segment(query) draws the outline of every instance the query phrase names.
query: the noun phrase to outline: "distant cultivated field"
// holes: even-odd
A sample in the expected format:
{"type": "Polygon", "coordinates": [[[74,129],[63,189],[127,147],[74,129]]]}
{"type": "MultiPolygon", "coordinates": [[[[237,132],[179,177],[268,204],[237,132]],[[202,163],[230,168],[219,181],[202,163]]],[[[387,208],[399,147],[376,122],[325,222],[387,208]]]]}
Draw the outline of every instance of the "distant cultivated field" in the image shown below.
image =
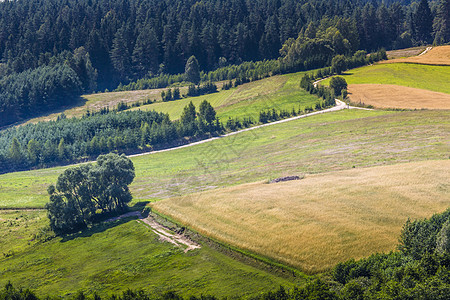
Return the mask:
{"type": "Polygon", "coordinates": [[[309,176],[302,180],[271,184],[262,182],[248,184],[169,199],[154,203],[151,206],[158,211],[173,218],[205,235],[219,240],[236,247],[295,266],[306,272],[319,272],[329,269],[337,263],[353,258],[358,259],[379,252],[387,252],[395,249],[402,226],[409,217],[413,219],[429,217],[434,213],[443,211],[450,206],[450,160],[440,160],[342,171],[309,176]]]}
{"type": "MultiPolygon", "coordinates": [[[[343,76],[349,85],[356,84],[386,84],[403,86],[450,94],[450,67],[446,66],[436,66],[415,64],[395,63],[390,64],[377,64],[363,67],[347,71],[343,76]]],[[[329,79],[320,83],[322,84],[329,84],[329,79]]]]}
{"type": "MultiPolygon", "coordinates": [[[[132,158],[136,169],[136,177],[130,188],[134,197],[133,203],[177,196],[210,189],[269,179],[292,174],[311,174],[371,166],[394,164],[404,162],[448,158],[450,146],[450,111],[409,111],[401,112],[347,110],[316,116],[257,129],[187,148],[132,158]]],[[[56,182],[56,178],[65,168],[54,168],[12,173],[0,175],[0,207],[43,207],[48,200],[46,189],[49,184],[56,182]]]]}
{"type": "Polygon", "coordinates": [[[349,96],[352,103],[371,105],[377,108],[393,108],[416,109],[450,109],[450,94],[436,92],[413,88],[394,85],[380,84],[353,84],[348,87],[349,96]]]}
{"type": "Polygon", "coordinates": [[[414,56],[416,56],[422,53],[427,47],[423,46],[419,46],[421,47],[416,47],[403,49],[387,51],[387,55],[388,59],[404,58],[414,56]]]}
{"type": "Polygon", "coordinates": [[[284,279],[262,270],[250,266],[216,251],[205,245],[200,249],[185,253],[179,248],[169,243],[159,241],[158,236],[145,226],[134,220],[126,220],[98,225],[82,233],[62,238],[58,237],[45,242],[38,237],[47,223],[46,211],[0,211],[0,286],[4,286],[9,280],[15,286],[32,289],[40,296],[62,296],[71,299],[78,290],[91,295],[95,292],[103,296],[129,289],[143,289],[154,295],[155,300],[162,292],[175,291],[185,297],[203,294],[214,295],[220,298],[232,298],[239,295],[252,296],[275,289],[281,286],[292,287],[294,281],[300,281],[304,279],[284,279]]]}
{"type": "MultiPolygon", "coordinates": [[[[168,89],[154,89],[150,90],[143,90],[133,91],[117,92],[99,93],[86,95],[82,95],[78,105],[44,116],[31,119],[26,123],[35,123],[41,121],[55,120],[62,112],[68,117],[80,117],[85,114],[87,110],[92,111],[96,111],[106,107],[115,108],[118,103],[122,102],[130,104],[150,99],[160,101],[162,100],[160,95],[162,91],[168,89]]],[[[182,92],[187,88],[181,88],[182,92]]]]}
{"type": "Polygon", "coordinates": [[[260,111],[271,109],[282,110],[303,109],[307,106],[312,106],[318,101],[317,97],[311,95],[299,87],[299,83],[304,73],[296,73],[285,75],[275,76],[248,83],[229,90],[198,97],[192,97],[170,102],[160,102],[133,109],[152,110],[168,113],[172,119],[179,119],[184,108],[191,100],[197,108],[204,99],[210,102],[217,112],[218,117],[225,122],[229,117],[238,118],[251,117],[256,121],[260,111]]]}
{"type": "Polygon", "coordinates": [[[412,63],[417,64],[440,65],[450,65],[450,45],[444,46],[435,47],[423,55],[404,58],[398,58],[381,62],[381,64],[392,63],[412,63]]]}
{"type": "MultiPolygon", "coordinates": [[[[285,75],[275,76],[244,84],[234,88],[207,95],[196,97],[190,97],[168,102],[162,102],[160,94],[164,89],[101,93],[86,95],[82,96],[79,105],[74,107],[69,108],[63,111],[67,117],[81,117],[88,110],[93,111],[97,111],[105,107],[115,108],[119,102],[124,102],[130,105],[135,102],[142,102],[148,99],[157,100],[153,104],[132,108],[132,110],[154,110],[159,112],[168,113],[172,119],[179,119],[184,108],[191,100],[197,108],[203,100],[209,101],[216,110],[219,116],[224,122],[230,117],[236,118],[251,117],[256,120],[261,110],[272,109],[282,110],[303,109],[307,106],[312,106],[318,101],[317,97],[311,95],[299,87],[299,82],[304,73],[286,74],[285,75]]],[[[41,121],[55,120],[62,111],[45,116],[32,119],[28,121],[33,123],[41,121]]],[[[182,94],[186,93],[187,89],[185,86],[180,88],[182,94]]],[[[218,83],[219,90],[223,84],[218,83]]]]}

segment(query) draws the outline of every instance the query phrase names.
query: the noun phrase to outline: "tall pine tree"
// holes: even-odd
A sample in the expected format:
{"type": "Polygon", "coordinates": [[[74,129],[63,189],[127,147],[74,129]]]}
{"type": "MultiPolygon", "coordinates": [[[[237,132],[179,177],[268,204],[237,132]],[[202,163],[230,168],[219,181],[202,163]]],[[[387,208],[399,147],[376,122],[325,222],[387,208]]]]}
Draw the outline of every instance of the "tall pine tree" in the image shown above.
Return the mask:
{"type": "Polygon", "coordinates": [[[436,44],[442,44],[450,42],[450,0],[441,0],[437,9],[437,15],[435,19],[434,26],[435,37],[434,42],[436,44]]]}
{"type": "Polygon", "coordinates": [[[125,34],[125,28],[123,25],[116,33],[114,38],[112,47],[110,55],[113,66],[117,73],[119,81],[126,80],[131,68],[130,56],[129,53],[125,34]]]}
{"type": "Polygon", "coordinates": [[[193,82],[191,83],[198,84],[200,81],[200,71],[199,64],[195,56],[191,56],[188,60],[185,67],[185,75],[186,81],[193,82]]]}
{"type": "Polygon", "coordinates": [[[423,44],[427,44],[431,43],[431,37],[433,21],[433,17],[427,0],[421,0],[413,16],[413,24],[414,28],[415,38],[417,42],[423,44]]]}
{"type": "Polygon", "coordinates": [[[156,73],[158,70],[158,60],[159,54],[158,47],[158,43],[156,35],[154,31],[150,26],[145,26],[141,31],[136,41],[132,55],[132,59],[134,74],[135,78],[141,78],[145,76],[148,72],[156,73]]]}

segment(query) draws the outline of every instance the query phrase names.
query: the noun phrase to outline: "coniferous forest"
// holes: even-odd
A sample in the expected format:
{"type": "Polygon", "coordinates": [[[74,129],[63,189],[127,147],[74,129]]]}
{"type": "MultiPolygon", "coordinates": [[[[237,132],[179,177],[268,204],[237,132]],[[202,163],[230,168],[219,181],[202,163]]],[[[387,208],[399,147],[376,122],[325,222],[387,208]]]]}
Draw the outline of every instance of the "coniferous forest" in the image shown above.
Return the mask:
{"type": "MultiPolygon", "coordinates": [[[[130,88],[166,86],[174,80],[173,75],[184,73],[187,60],[194,55],[197,59],[205,81],[220,77],[212,71],[221,68],[228,78],[233,77],[233,72],[225,72],[227,67],[237,69],[243,62],[278,61],[264,64],[265,71],[286,72],[322,67],[330,63],[334,55],[351,55],[359,49],[370,52],[381,48],[392,49],[432,43],[442,44],[450,41],[449,0],[391,1],[340,0],[257,0],[206,0],[202,1],[152,0],[91,0],[87,1],[65,0],[22,0],[0,2],[0,127],[61,106],[75,103],[81,93],[112,89],[143,79],[159,83],[152,85],[135,85],[130,88]]],[[[177,76],[176,81],[182,80],[183,76],[177,76]]]]}

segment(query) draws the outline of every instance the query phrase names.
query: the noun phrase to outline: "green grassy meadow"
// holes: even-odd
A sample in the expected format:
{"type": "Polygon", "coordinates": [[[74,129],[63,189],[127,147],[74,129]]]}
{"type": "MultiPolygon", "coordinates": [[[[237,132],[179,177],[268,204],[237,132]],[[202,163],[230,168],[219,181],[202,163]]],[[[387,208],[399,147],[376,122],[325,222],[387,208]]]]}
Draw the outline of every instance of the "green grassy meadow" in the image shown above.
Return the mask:
{"type": "MultiPolygon", "coordinates": [[[[276,178],[281,176],[306,173],[311,174],[362,167],[435,159],[447,159],[450,140],[450,111],[406,111],[402,112],[346,110],[306,118],[253,130],[191,147],[136,157],[132,158],[136,171],[136,177],[130,188],[134,197],[133,203],[144,201],[152,201],[220,187],[276,178]]],[[[43,207],[48,200],[46,188],[50,183],[55,183],[58,175],[64,167],[50,169],[34,170],[0,175],[0,208],[15,207],[43,207]]]]}
{"type": "MultiPolygon", "coordinates": [[[[136,168],[136,177],[130,188],[134,198],[131,204],[165,199],[176,196],[183,197],[196,192],[266,180],[288,175],[315,174],[333,171],[414,161],[448,159],[450,123],[450,111],[377,111],[346,110],[315,116],[257,129],[226,137],[195,146],[131,158],[136,168]]],[[[30,211],[0,210],[1,253],[0,262],[0,285],[10,279],[14,285],[34,289],[39,294],[60,294],[68,296],[79,290],[106,294],[130,288],[142,288],[153,293],[175,290],[186,296],[205,293],[223,297],[233,297],[245,290],[250,296],[281,286],[292,286],[292,282],[247,265],[206,246],[187,254],[167,243],[161,243],[153,232],[135,220],[119,221],[113,224],[101,224],[85,232],[65,238],[58,237],[44,243],[40,237],[47,223],[44,210],[30,211]]],[[[46,189],[67,166],[0,175],[0,208],[43,208],[48,199],[46,189]]],[[[237,99],[235,104],[226,106],[218,97],[216,104],[223,108],[222,116],[226,116],[226,108],[234,116],[256,112],[266,99],[278,99],[288,107],[298,100],[295,92],[297,79],[280,84],[277,78],[272,84],[281,87],[274,95],[257,96],[258,85],[248,93],[249,108],[238,106],[246,99],[237,99]]],[[[230,98],[235,91],[226,91],[230,98]]],[[[219,97],[220,93],[208,96],[219,97]]]]}
{"type": "MultiPolygon", "coordinates": [[[[355,69],[349,70],[342,75],[346,80],[348,84],[390,84],[422,89],[450,94],[450,68],[447,66],[438,66],[402,63],[394,63],[390,64],[376,64],[355,69]]],[[[329,85],[329,79],[320,82],[323,84],[329,85]]]]}
{"type": "Polygon", "coordinates": [[[33,289],[39,295],[69,296],[80,290],[88,294],[96,292],[102,296],[128,289],[143,289],[156,295],[169,291],[175,291],[186,297],[193,295],[209,294],[221,297],[231,297],[239,295],[256,295],[261,292],[275,289],[281,285],[288,287],[294,285],[294,280],[282,278],[240,262],[205,245],[201,248],[187,253],[169,243],[158,241],[158,236],[144,225],[132,219],[100,224],[82,233],[62,238],[58,237],[46,242],[36,241],[33,232],[39,231],[46,224],[45,211],[28,211],[12,212],[0,211],[0,236],[2,240],[0,252],[10,254],[0,256],[0,285],[4,286],[9,280],[16,286],[33,289]]]}
{"type": "MultiPolygon", "coordinates": [[[[313,96],[299,87],[300,80],[304,73],[297,73],[275,76],[244,84],[229,90],[221,90],[216,93],[195,97],[190,97],[168,102],[162,102],[160,95],[162,91],[168,89],[159,89],[89,94],[83,96],[78,106],[71,107],[64,110],[64,114],[68,117],[81,117],[88,109],[91,111],[97,111],[104,107],[115,108],[119,102],[125,102],[129,104],[149,99],[157,100],[154,103],[132,108],[129,110],[154,110],[159,112],[168,113],[172,120],[178,119],[181,115],[183,109],[191,100],[197,108],[203,100],[207,100],[216,109],[218,117],[224,122],[230,117],[237,118],[252,117],[256,122],[261,110],[271,109],[284,110],[301,109],[312,106],[318,101],[317,97],[313,96]]],[[[62,111],[59,111],[52,114],[31,119],[27,122],[35,123],[41,121],[55,120],[62,111]]],[[[182,95],[188,91],[186,87],[180,87],[182,95]]],[[[218,83],[218,88],[222,85],[218,83]]]]}
{"type": "Polygon", "coordinates": [[[216,109],[218,117],[225,122],[229,117],[241,119],[245,117],[251,117],[257,121],[260,111],[274,108],[277,110],[286,110],[291,111],[294,107],[297,111],[299,108],[303,109],[307,106],[312,106],[318,101],[317,97],[313,96],[299,87],[300,80],[304,73],[299,73],[275,76],[252,82],[227,90],[221,91],[217,93],[195,97],[190,97],[170,102],[159,102],[132,109],[153,110],[160,112],[168,113],[172,119],[179,119],[184,108],[191,100],[197,108],[203,100],[207,100],[216,109]]]}

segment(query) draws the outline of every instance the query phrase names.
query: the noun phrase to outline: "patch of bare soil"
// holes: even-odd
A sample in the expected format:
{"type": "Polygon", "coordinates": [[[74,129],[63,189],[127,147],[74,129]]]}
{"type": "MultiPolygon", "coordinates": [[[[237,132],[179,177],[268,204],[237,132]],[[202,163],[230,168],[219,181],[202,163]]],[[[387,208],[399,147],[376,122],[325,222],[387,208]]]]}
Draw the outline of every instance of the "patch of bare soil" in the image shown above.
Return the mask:
{"type": "Polygon", "coordinates": [[[385,61],[379,63],[414,63],[418,64],[439,65],[450,65],[450,45],[444,46],[435,47],[425,53],[425,54],[412,57],[404,58],[392,59],[385,61]]]}
{"type": "Polygon", "coordinates": [[[351,102],[361,104],[370,105],[379,108],[419,109],[450,109],[450,95],[448,94],[413,88],[394,85],[374,84],[354,84],[348,86],[349,95],[351,102]]]}
{"type": "Polygon", "coordinates": [[[200,248],[202,247],[185,236],[177,233],[171,233],[169,229],[158,223],[150,216],[146,218],[141,218],[140,221],[150,226],[154,232],[159,236],[160,240],[169,242],[173,244],[178,247],[186,246],[184,253],[188,252],[188,251],[200,248]]]}
{"type": "Polygon", "coordinates": [[[129,212],[119,216],[107,220],[104,222],[110,222],[119,220],[123,218],[134,216],[139,216],[139,222],[144,223],[150,226],[153,232],[158,235],[160,240],[171,243],[176,246],[181,248],[185,246],[184,253],[188,252],[188,251],[196,249],[201,248],[201,246],[191,240],[187,237],[181,234],[176,233],[172,233],[169,229],[158,223],[153,217],[149,216],[145,219],[139,211],[135,211],[133,212],[129,212]]]}

